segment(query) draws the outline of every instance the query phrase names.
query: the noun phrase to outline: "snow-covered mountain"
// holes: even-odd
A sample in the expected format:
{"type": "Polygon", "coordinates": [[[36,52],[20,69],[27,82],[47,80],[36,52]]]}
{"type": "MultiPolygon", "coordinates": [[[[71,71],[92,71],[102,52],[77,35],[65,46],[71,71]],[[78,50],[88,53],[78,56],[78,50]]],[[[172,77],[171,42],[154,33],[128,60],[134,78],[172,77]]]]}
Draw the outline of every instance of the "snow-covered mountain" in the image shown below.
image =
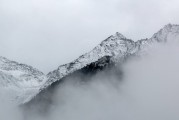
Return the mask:
{"type": "Polygon", "coordinates": [[[135,53],[135,42],[129,39],[128,39],[121,34],[117,32],[116,34],[111,36],[105,40],[103,41],[98,45],[91,51],[90,52],[85,54],[81,56],[77,59],[70,63],[59,66],[58,69],[51,72],[46,76],[48,76],[48,80],[44,85],[43,87],[45,88],[53,83],[58,80],[59,80],[64,77],[71,73],[72,73],[90,64],[97,61],[103,57],[106,56],[110,56],[115,58],[113,59],[122,59],[126,54],[131,53],[135,53]]]}
{"type": "Polygon", "coordinates": [[[132,40],[128,39],[121,34],[117,32],[117,33],[109,37],[103,41],[98,45],[91,51],[81,56],[77,59],[70,63],[59,66],[58,69],[55,70],[51,72],[47,75],[48,79],[41,89],[42,90],[46,88],[52,84],[53,83],[60,80],[66,76],[89,65],[94,62],[96,62],[102,58],[106,56],[110,56],[110,58],[113,62],[118,63],[123,61],[123,59],[129,56],[134,55],[140,55],[144,53],[148,48],[154,44],[158,43],[173,42],[179,42],[179,25],[175,25],[169,24],[167,25],[156,33],[149,39],[142,39],[135,42],[132,40]]]}
{"type": "Polygon", "coordinates": [[[14,101],[19,103],[23,103],[27,101],[32,98],[32,97],[38,93],[39,89],[46,79],[46,75],[43,74],[43,73],[32,67],[27,65],[18,63],[14,61],[11,61],[6,58],[2,57],[0,57],[0,89],[7,90],[9,95],[10,98],[8,99],[14,100],[14,101]]]}
{"type": "Polygon", "coordinates": [[[167,25],[165,25],[164,28],[161,29],[156,33],[149,39],[145,39],[139,40],[136,42],[136,44],[138,48],[137,54],[138,53],[145,52],[147,49],[149,47],[156,44],[157,43],[161,44],[162,42],[162,44],[167,42],[170,43],[175,43],[179,42],[179,25],[169,24],[167,25]]]}
{"type": "MultiPolygon", "coordinates": [[[[92,50],[89,52],[81,56],[75,60],[69,63],[60,66],[55,70],[46,75],[36,69],[35,69],[30,66],[12,61],[0,56],[0,88],[6,88],[4,89],[15,91],[15,94],[13,94],[13,98],[21,103],[25,103],[29,101],[37,95],[38,98],[39,94],[43,94],[51,88],[54,87],[52,84],[58,84],[64,78],[69,76],[78,71],[86,71],[91,72],[89,71],[95,70],[99,68],[101,70],[110,64],[114,64],[122,63],[123,61],[131,56],[142,55],[147,51],[150,46],[167,42],[179,42],[179,25],[168,24],[163,28],[156,33],[149,39],[143,39],[136,41],[136,42],[123,36],[123,35],[117,32],[116,34],[112,35],[103,41],[92,50]]],[[[42,95],[44,97],[48,97],[50,96],[42,95]]]]}

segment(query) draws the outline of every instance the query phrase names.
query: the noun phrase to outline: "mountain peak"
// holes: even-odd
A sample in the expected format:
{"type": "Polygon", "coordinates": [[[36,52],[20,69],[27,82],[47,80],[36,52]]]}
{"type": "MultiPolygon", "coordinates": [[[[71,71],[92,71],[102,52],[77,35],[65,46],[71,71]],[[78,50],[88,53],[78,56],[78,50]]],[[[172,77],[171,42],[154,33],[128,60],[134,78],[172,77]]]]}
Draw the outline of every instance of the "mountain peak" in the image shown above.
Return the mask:
{"type": "Polygon", "coordinates": [[[174,25],[170,23],[166,25],[165,24],[164,28],[170,28],[174,25]]]}
{"type": "Polygon", "coordinates": [[[77,59],[70,63],[63,65],[59,66],[57,70],[54,71],[49,73],[48,76],[48,80],[42,88],[43,89],[50,85],[54,82],[59,80],[64,77],[72,73],[77,70],[81,69],[82,68],[107,56],[109,56],[115,58],[121,56],[122,56],[127,53],[127,52],[133,48],[133,45],[136,43],[133,41],[128,39],[120,33],[118,32],[117,32],[113,35],[104,40],[92,50],[89,52],[85,54],[84,54],[77,59]],[[54,77],[55,76],[57,77],[54,77]]]}
{"type": "Polygon", "coordinates": [[[178,40],[179,36],[179,25],[173,24],[168,24],[166,25],[156,33],[152,36],[151,40],[154,41],[161,42],[165,42],[174,41],[178,40]]]}
{"type": "Polygon", "coordinates": [[[106,39],[104,40],[100,43],[100,47],[105,47],[105,49],[108,45],[111,49],[111,47],[116,45],[121,44],[121,40],[124,41],[122,40],[127,40],[127,38],[125,36],[118,32],[117,32],[113,35],[112,35],[106,39]]]}
{"type": "Polygon", "coordinates": [[[159,31],[163,31],[161,30],[171,32],[176,32],[176,30],[179,30],[179,25],[175,24],[170,24],[170,23],[166,25],[159,31]]]}
{"type": "Polygon", "coordinates": [[[170,28],[175,27],[179,27],[179,25],[175,24],[172,24],[170,23],[166,25],[165,24],[164,28],[170,28]]]}
{"type": "Polygon", "coordinates": [[[126,37],[120,33],[118,32],[116,32],[113,36],[117,37],[121,39],[124,38],[122,39],[126,39],[126,37]]]}

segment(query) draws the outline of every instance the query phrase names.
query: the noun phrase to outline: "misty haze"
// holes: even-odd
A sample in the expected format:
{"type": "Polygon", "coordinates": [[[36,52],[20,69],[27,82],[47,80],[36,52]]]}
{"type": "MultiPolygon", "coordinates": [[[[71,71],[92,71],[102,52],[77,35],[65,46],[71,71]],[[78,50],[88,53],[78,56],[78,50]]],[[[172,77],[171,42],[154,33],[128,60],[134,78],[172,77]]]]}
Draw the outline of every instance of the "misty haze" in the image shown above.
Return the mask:
{"type": "Polygon", "coordinates": [[[149,0],[144,1],[140,0],[95,0],[31,0],[25,1],[21,0],[0,0],[0,65],[0,120],[179,120],[179,22],[178,10],[179,2],[176,0],[149,0]]]}

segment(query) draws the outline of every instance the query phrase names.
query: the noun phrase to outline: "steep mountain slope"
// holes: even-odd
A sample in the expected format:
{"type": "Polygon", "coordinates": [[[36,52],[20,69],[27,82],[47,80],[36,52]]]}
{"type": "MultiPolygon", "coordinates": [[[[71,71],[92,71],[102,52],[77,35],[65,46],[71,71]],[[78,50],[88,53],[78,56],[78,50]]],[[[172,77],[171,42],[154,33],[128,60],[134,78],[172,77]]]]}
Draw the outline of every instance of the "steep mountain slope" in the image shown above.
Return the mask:
{"type": "Polygon", "coordinates": [[[105,40],[103,41],[91,51],[81,56],[77,59],[74,61],[70,63],[59,66],[58,69],[51,72],[46,76],[48,76],[48,80],[44,85],[42,89],[43,89],[55,82],[68,75],[92,63],[97,61],[106,56],[108,56],[113,57],[113,61],[121,59],[121,61],[124,57],[126,55],[130,53],[131,54],[135,53],[136,49],[135,48],[135,42],[129,39],[128,39],[121,34],[120,33],[116,33],[116,34],[109,37],[105,40]]]}
{"type": "Polygon", "coordinates": [[[117,32],[116,34],[109,37],[107,39],[103,41],[91,51],[81,56],[77,59],[70,63],[63,65],[59,66],[58,69],[51,72],[47,75],[48,79],[41,89],[41,90],[44,89],[49,86],[53,83],[72,73],[85,67],[89,65],[94,62],[96,62],[102,58],[102,57],[109,56],[112,62],[117,63],[124,61],[122,60],[128,57],[128,56],[135,55],[141,55],[146,52],[148,48],[154,44],[158,43],[173,42],[179,42],[179,25],[175,25],[169,24],[167,25],[156,33],[149,39],[145,39],[139,40],[135,42],[129,39],[128,39],[121,34],[117,32]]]}
{"type": "Polygon", "coordinates": [[[2,57],[0,57],[0,88],[8,90],[14,96],[10,97],[10,99],[15,101],[16,102],[23,103],[27,101],[30,99],[38,92],[41,85],[45,83],[46,77],[43,73],[32,67],[27,65],[18,63],[14,61],[11,61],[6,58],[2,57]]]}

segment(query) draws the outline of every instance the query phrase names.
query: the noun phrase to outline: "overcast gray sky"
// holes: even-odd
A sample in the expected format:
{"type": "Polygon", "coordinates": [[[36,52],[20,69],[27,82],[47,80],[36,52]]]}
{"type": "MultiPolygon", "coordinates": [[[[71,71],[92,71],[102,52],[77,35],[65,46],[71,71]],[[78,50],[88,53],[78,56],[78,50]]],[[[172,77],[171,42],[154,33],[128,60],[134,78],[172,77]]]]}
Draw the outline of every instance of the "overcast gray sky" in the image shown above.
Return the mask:
{"type": "Polygon", "coordinates": [[[151,37],[156,32],[166,24],[170,23],[179,24],[179,8],[178,10],[179,0],[0,0],[0,55],[16,61],[31,65],[46,73],[56,68],[60,65],[71,61],[75,59],[80,55],[90,50],[110,35],[118,31],[128,38],[136,40],[143,38],[151,37]]]}

